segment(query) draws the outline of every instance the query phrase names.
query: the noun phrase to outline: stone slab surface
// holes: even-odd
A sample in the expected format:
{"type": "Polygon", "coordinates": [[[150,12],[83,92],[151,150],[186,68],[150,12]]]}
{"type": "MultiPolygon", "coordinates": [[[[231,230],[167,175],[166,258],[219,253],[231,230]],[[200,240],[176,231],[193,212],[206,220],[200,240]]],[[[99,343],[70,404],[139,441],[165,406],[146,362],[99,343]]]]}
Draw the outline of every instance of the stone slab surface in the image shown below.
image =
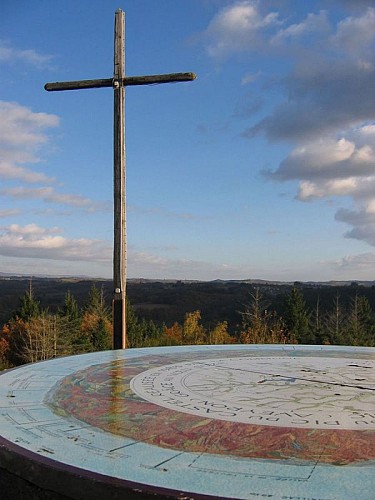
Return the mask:
{"type": "Polygon", "coordinates": [[[17,368],[0,374],[0,469],[45,489],[73,498],[89,498],[95,489],[110,487],[121,497],[121,490],[133,494],[196,498],[263,498],[299,500],[375,499],[375,348],[316,346],[235,345],[230,346],[190,346],[109,351],[57,359],[17,368]]]}

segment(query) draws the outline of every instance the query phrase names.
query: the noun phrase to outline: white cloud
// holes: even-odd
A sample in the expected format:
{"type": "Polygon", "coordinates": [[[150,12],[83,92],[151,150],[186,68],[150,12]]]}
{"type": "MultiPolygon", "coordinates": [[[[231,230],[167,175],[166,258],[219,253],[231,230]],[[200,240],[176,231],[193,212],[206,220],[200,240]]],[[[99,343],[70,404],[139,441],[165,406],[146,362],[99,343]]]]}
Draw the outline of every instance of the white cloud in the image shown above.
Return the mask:
{"type": "Polygon", "coordinates": [[[61,231],[58,227],[50,228],[43,228],[33,223],[23,226],[16,224],[12,224],[6,228],[11,233],[22,235],[32,235],[51,234],[55,234],[61,231]]]}
{"type": "Polygon", "coordinates": [[[99,210],[106,210],[106,205],[102,203],[94,202],[87,197],[65,193],[59,193],[52,187],[28,188],[20,186],[13,188],[8,188],[0,190],[0,195],[12,197],[18,199],[35,199],[50,203],[55,203],[61,205],[67,205],[85,209],[86,210],[92,212],[99,210]]]}
{"type": "Polygon", "coordinates": [[[340,48],[340,50],[344,49],[348,54],[352,54],[356,57],[362,53],[369,54],[372,43],[375,39],[375,8],[369,7],[365,13],[356,17],[349,17],[338,23],[336,33],[331,37],[330,42],[340,48]]]}
{"type": "Polygon", "coordinates": [[[260,41],[262,32],[272,26],[279,24],[278,15],[275,11],[262,16],[259,11],[258,6],[258,2],[254,1],[246,0],[237,2],[232,5],[224,7],[212,20],[209,24],[203,36],[207,41],[207,51],[210,56],[215,57],[224,57],[236,52],[254,50],[260,41]]]}
{"type": "Polygon", "coordinates": [[[59,123],[58,116],[44,113],[36,113],[27,108],[16,103],[0,101],[0,178],[7,179],[17,179],[27,183],[49,183],[54,182],[54,179],[42,173],[36,172],[23,165],[37,162],[41,161],[37,154],[41,146],[45,144],[48,140],[45,130],[51,127],[56,127],[59,123]]]}
{"type": "Polygon", "coordinates": [[[306,35],[315,34],[319,32],[329,32],[329,25],[326,11],[320,11],[319,14],[309,13],[306,18],[302,22],[293,24],[281,29],[269,40],[272,45],[278,45],[286,42],[290,42],[305,36],[306,35]]]}
{"type": "Polygon", "coordinates": [[[370,200],[366,208],[366,211],[367,213],[372,215],[375,216],[375,198],[371,200],[370,200]]]}
{"type": "Polygon", "coordinates": [[[300,181],[299,186],[298,199],[302,201],[309,201],[333,197],[350,197],[354,204],[354,209],[350,210],[340,208],[335,215],[336,220],[347,224],[352,228],[345,233],[345,237],[364,241],[375,247],[375,126],[370,123],[362,127],[358,127],[346,133],[347,138],[342,138],[337,141],[328,139],[297,148],[282,162],[277,170],[269,175],[274,178],[280,180],[296,179],[300,181]]]}
{"type": "Polygon", "coordinates": [[[321,140],[311,143],[302,145],[294,149],[285,160],[283,160],[278,168],[272,175],[279,180],[319,177],[332,177],[330,171],[332,167],[348,159],[352,156],[355,149],[355,145],[344,138],[337,141],[330,139],[321,140]]]}
{"type": "MultiPolygon", "coordinates": [[[[5,179],[16,179],[28,183],[47,183],[47,184],[55,182],[55,178],[46,175],[42,173],[36,172],[24,167],[17,166],[15,161],[5,161],[2,159],[0,159],[0,178],[5,179]]],[[[18,157],[17,153],[13,156],[18,157]]],[[[0,151],[1,154],[1,148],[0,151]]]]}
{"type": "Polygon", "coordinates": [[[66,209],[51,207],[44,207],[40,209],[34,209],[28,213],[34,215],[32,216],[53,217],[67,217],[76,216],[77,214],[76,208],[70,209],[66,209]]]}
{"type": "Polygon", "coordinates": [[[341,209],[337,211],[335,218],[337,220],[345,223],[352,227],[352,229],[345,233],[345,237],[365,241],[372,246],[375,246],[375,196],[367,205],[358,210],[353,210],[341,209]]]}
{"type": "Polygon", "coordinates": [[[19,61],[29,64],[38,68],[42,68],[47,66],[52,60],[52,56],[38,53],[35,49],[18,49],[10,46],[10,45],[0,41],[0,62],[10,63],[14,63],[19,61]]]}
{"type": "Polygon", "coordinates": [[[269,42],[264,44],[268,49],[268,54],[286,62],[290,69],[286,77],[282,77],[279,82],[285,91],[285,98],[277,104],[269,114],[247,129],[243,135],[250,138],[263,132],[270,141],[284,140],[299,142],[311,141],[327,134],[337,133],[343,129],[356,126],[368,120],[372,120],[375,107],[375,88],[373,84],[375,73],[374,43],[375,39],[375,7],[361,11],[357,16],[350,16],[331,26],[324,11],[317,14],[310,13],[302,22],[291,24],[284,20],[283,27],[273,34],[268,34],[269,42]]]}
{"type": "Polygon", "coordinates": [[[5,210],[0,210],[0,218],[12,217],[13,216],[18,215],[22,212],[18,209],[3,209],[5,210]]]}
{"type": "Polygon", "coordinates": [[[260,72],[256,72],[258,73],[246,73],[241,80],[241,85],[248,85],[252,83],[258,79],[260,75],[260,72]]]}
{"type": "Polygon", "coordinates": [[[330,24],[326,11],[311,12],[303,19],[291,23],[292,18],[281,19],[279,12],[263,13],[264,5],[261,1],[245,0],[226,6],[212,19],[203,35],[209,55],[223,58],[231,54],[245,52],[258,54],[262,51],[269,56],[275,56],[280,61],[287,61],[286,67],[290,67],[289,74],[279,80],[285,90],[285,99],[280,103],[266,116],[246,130],[243,135],[250,138],[259,133],[264,133],[269,140],[310,141],[319,137],[326,133],[336,133],[344,128],[352,127],[372,119],[375,106],[375,60],[373,46],[375,38],[375,7],[365,8],[368,2],[361,2],[362,7],[357,16],[349,16],[334,24],[330,24]]]}
{"type": "Polygon", "coordinates": [[[333,264],[334,268],[338,270],[341,276],[344,274],[350,279],[354,278],[358,279],[358,275],[362,279],[372,280],[374,278],[375,258],[375,253],[370,252],[357,255],[351,255],[344,257],[333,264]]]}
{"type": "Polygon", "coordinates": [[[44,113],[36,113],[25,107],[13,102],[0,101],[0,145],[9,147],[12,146],[29,146],[34,147],[47,142],[47,137],[42,131],[46,128],[57,126],[59,123],[59,118],[55,115],[44,113]]]}
{"type": "Polygon", "coordinates": [[[59,234],[60,228],[43,228],[35,224],[29,224],[25,226],[21,226],[17,224],[12,225],[0,228],[0,254],[4,256],[13,257],[31,258],[73,261],[109,262],[111,259],[111,248],[107,243],[99,240],[87,239],[69,239],[64,237],[59,234]]]}
{"type": "MultiPolygon", "coordinates": [[[[355,14],[337,20],[325,11],[311,12],[299,19],[297,14],[284,19],[278,12],[263,13],[268,3],[249,0],[233,3],[225,7],[212,19],[204,33],[207,51],[210,56],[221,58],[237,53],[263,54],[269,58],[276,57],[279,64],[285,61],[286,75],[281,72],[279,79],[273,74],[272,85],[284,90],[284,94],[269,112],[253,123],[242,135],[250,139],[259,134],[264,134],[269,141],[285,141],[292,145],[292,150],[274,171],[265,172],[269,178],[281,181],[293,180],[299,182],[298,200],[309,201],[333,197],[344,197],[353,201],[353,209],[351,213],[338,212],[335,218],[352,226],[346,237],[357,238],[373,245],[375,228],[368,214],[373,214],[375,205],[375,125],[374,120],[375,98],[375,58],[374,53],[375,31],[375,8],[370,1],[343,1],[347,6],[356,7],[355,14]]],[[[249,108],[248,98],[242,97],[234,117],[247,119],[260,109],[259,103],[249,108]]],[[[242,84],[252,83],[256,69],[244,77],[242,84]]],[[[267,73],[263,71],[262,78],[267,78],[267,73]]]]}
{"type": "Polygon", "coordinates": [[[270,141],[286,140],[296,142],[309,142],[328,134],[330,135],[373,119],[373,109],[375,109],[375,88],[373,84],[375,76],[375,70],[373,65],[366,66],[359,65],[358,60],[349,60],[342,54],[336,60],[310,59],[300,60],[290,75],[284,79],[287,98],[273,109],[271,113],[256,124],[248,128],[243,135],[250,138],[259,133],[264,133],[270,141]]]}
{"type": "Polygon", "coordinates": [[[353,178],[337,179],[326,181],[315,182],[307,181],[302,181],[299,188],[298,199],[304,201],[320,198],[325,198],[335,196],[349,196],[354,194],[358,189],[359,179],[353,178]]]}
{"type": "Polygon", "coordinates": [[[302,201],[307,201],[335,197],[350,197],[354,203],[354,209],[350,211],[340,208],[336,214],[336,220],[350,225],[351,229],[345,233],[345,237],[364,241],[375,246],[375,125],[370,123],[346,130],[338,139],[331,137],[300,144],[283,160],[274,172],[265,172],[268,177],[278,181],[299,180],[299,186],[297,198],[302,201]]]}
{"type": "Polygon", "coordinates": [[[275,171],[267,174],[272,178],[279,180],[304,179],[308,181],[345,179],[353,177],[367,177],[375,174],[375,125],[366,125],[346,131],[340,138],[327,137],[307,143],[303,143],[297,147],[283,160],[275,171]]]}
{"type": "Polygon", "coordinates": [[[251,0],[244,0],[225,7],[212,19],[202,36],[206,44],[207,53],[213,58],[223,58],[235,53],[247,52],[249,53],[261,50],[268,53],[278,53],[285,44],[301,44],[312,35],[329,34],[331,28],[327,18],[327,12],[310,13],[302,21],[288,25],[288,20],[280,18],[279,12],[262,13],[263,6],[261,1],[251,0]]]}
{"type": "MultiPolygon", "coordinates": [[[[55,115],[43,113],[36,113],[25,107],[15,103],[0,101],[0,179],[9,180],[15,179],[28,184],[50,184],[57,182],[55,178],[29,168],[26,164],[35,164],[41,161],[38,155],[39,149],[47,143],[48,137],[45,132],[48,128],[58,126],[59,118],[55,115]]],[[[46,202],[83,208],[87,211],[94,212],[98,210],[107,210],[106,204],[94,202],[88,198],[83,196],[57,192],[55,188],[48,186],[33,188],[19,186],[0,190],[0,195],[12,197],[18,199],[32,199],[46,202]]]]}

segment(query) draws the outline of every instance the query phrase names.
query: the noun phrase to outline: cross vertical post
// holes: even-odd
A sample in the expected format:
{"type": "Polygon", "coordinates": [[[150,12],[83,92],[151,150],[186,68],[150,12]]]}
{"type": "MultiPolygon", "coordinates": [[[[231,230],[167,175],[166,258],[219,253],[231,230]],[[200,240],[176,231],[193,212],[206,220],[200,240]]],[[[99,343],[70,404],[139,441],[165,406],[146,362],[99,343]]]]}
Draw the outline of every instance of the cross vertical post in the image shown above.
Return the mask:
{"type": "Polygon", "coordinates": [[[118,9],[115,14],[114,47],[114,159],[114,237],[113,260],[113,349],[125,349],[126,341],[126,274],[127,266],[126,243],[126,187],[125,183],[126,173],[125,128],[125,87],[123,83],[125,76],[125,13],[118,9]]]}
{"type": "Polygon", "coordinates": [[[125,87],[166,83],[193,81],[197,76],[193,73],[177,73],[157,75],[133,76],[125,77],[125,13],[119,8],[115,14],[114,45],[114,78],[84,80],[76,81],[46,83],[44,87],[46,91],[53,91],[76,90],[93,88],[112,87],[114,91],[114,184],[113,188],[114,198],[114,237],[113,260],[113,299],[112,304],[113,326],[113,349],[122,349],[126,347],[126,294],[127,262],[126,227],[126,176],[125,168],[126,162],[125,139],[125,87]]]}

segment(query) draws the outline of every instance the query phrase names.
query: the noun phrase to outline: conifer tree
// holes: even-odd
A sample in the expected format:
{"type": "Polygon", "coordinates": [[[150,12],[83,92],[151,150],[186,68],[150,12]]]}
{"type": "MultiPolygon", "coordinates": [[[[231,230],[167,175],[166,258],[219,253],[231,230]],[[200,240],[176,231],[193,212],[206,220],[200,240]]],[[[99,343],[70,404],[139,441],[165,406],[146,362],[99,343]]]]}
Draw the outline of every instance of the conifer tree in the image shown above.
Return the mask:
{"type": "Polygon", "coordinates": [[[126,298],[126,313],[127,335],[127,347],[144,347],[161,345],[162,341],[163,341],[162,336],[163,329],[155,325],[154,321],[143,319],[140,321],[134,308],[126,298]]]}
{"type": "Polygon", "coordinates": [[[93,351],[98,351],[107,350],[111,348],[111,338],[109,334],[107,326],[105,322],[104,318],[100,317],[94,328],[93,328],[91,332],[91,342],[93,346],[93,351]]]}
{"type": "Polygon", "coordinates": [[[301,292],[297,287],[293,287],[290,293],[287,297],[285,303],[284,319],[287,330],[290,334],[294,336],[298,343],[307,344],[315,344],[315,337],[314,332],[309,323],[310,315],[303,296],[301,292]]]}
{"type": "Polygon", "coordinates": [[[347,329],[345,339],[345,343],[349,345],[373,345],[374,341],[374,317],[372,309],[366,297],[360,296],[356,293],[352,301],[347,321],[347,329]]]}
{"type": "Polygon", "coordinates": [[[339,293],[337,293],[334,299],[332,308],[326,315],[324,328],[323,343],[337,345],[341,345],[346,343],[345,339],[347,322],[346,320],[347,316],[341,304],[339,293]]]}
{"type": "Polygon", "coordinates": [[[70,290],[68,290],[65,295],[64,299],[64,303],[62,308],[60,312],[60,315],[70,321],[77,321],[79,318],[79,310],[77,302],[73,295],[71,294],[70,290]]]}
{"type": "Polygon", "coordinates": [[[30,281],[29,288],[20,299],[19,309],[16,312],[15,316],[24,321],[28,321],[31,317],[37,317],[40,313],[40,303],[35,299],[32,286],[32,282],[30,281]]]}
{"type": "Polygon", "coordinates": [[[112,343],[111,339],[112,331],[109,308],[105,304],[103,289],[99,290],[94,283],[89,292],[88,300],[85,306],[80,327],[80,333],[75,346],[78,349],[82,349],[82,352],[97,350],[99,345],[105,349],[109,349],[112,343]],[[103,329],[105,329],[107,333],[107,341],[104,342],[103,329]]]}
{"type": "MultiPolygon", "coordinates": [[[[58,311],[59,317],[59,322],[61,326],[60,341],[60,350],[65,354],[73,354],[87,351],[83,349],[81,343],[82,339],[80,333],[81,317],[78,305],[76,300],[69,290],[65,294],[63,307],[58,311]]],[[[89,349],[88,344],[87,349],[89,349]]]]}

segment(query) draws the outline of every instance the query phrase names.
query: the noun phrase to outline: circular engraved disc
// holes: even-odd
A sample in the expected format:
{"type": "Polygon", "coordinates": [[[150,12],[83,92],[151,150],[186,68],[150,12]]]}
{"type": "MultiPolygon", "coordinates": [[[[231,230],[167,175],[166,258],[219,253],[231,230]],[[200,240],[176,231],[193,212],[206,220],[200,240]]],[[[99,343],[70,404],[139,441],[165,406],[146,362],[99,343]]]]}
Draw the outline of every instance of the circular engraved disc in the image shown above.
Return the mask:
{"type": "Polygon", "coordinates": [[[130,385],[132,390],[141,397],[153,403],[173,410],[214,419],[245,423],[255,423],[263,425],[299,428],[338,429],[375,429],[374,409],[375,369],[374,362],[370,360],[305,357],[301,358],[269,357],[249,357],[243,356],[234,358],[206,359],[164,366],[145,371],[133,378],[130,385]]]}

